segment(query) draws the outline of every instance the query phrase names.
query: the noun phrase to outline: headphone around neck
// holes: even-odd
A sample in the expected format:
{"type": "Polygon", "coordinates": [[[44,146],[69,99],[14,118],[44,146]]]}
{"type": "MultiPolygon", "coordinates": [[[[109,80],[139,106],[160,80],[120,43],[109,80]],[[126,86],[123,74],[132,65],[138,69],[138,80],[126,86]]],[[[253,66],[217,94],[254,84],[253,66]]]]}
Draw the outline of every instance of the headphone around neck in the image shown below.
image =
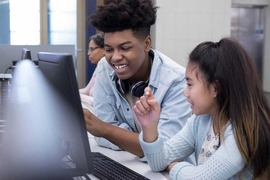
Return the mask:
{"type": "Polygon", "coordinates": [[[144,90],[148,85],[149,80],[145,81],[140,81],[134,84],[130,85],[130,83],[126,80],[122,80],[116,77],[116,87],[119,92],[124,95],[125,94],[129,92],[130,91],[132,95],[136,97],[140,97],[144,94],[144,90]]]}

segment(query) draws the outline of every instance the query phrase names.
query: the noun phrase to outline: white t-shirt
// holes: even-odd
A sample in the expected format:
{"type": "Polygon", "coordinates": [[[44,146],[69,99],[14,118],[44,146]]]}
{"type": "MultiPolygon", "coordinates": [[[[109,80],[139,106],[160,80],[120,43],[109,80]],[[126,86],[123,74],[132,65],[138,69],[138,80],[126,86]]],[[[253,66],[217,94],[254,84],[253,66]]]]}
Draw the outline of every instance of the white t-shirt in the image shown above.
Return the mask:
{"type": "Polygon", "coordinates": [[[215,134],[213,129],[213,125],[211,125],[209,131],[206,136],[201,149],[198,160],[198,165],[202,164],[218,149],[220,145],[220,141],[219,134],[215,134]]]}

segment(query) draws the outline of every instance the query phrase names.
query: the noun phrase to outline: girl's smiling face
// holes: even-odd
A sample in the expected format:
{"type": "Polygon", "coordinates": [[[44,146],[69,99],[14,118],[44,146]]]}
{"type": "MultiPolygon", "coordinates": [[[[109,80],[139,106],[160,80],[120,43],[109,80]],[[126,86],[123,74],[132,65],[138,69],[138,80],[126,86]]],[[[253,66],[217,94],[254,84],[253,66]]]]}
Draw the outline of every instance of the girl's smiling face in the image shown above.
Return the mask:
{"type": "Polygon", "coordinates": [[[217,113],[218,106],[216,98],[217,94],[217,92],[216,88],[214,84],[208,84],[207,81],[204,76],[200,71],[198,65],[196,64],[189,63],[187,66],[186,70],[186,74],[187,86],[185,90],[184,94],[188,99],[188,100],[191,104],[192,109],[193,113],[197,115],[204,114],[209,114],[212,116],[217,113]]]}

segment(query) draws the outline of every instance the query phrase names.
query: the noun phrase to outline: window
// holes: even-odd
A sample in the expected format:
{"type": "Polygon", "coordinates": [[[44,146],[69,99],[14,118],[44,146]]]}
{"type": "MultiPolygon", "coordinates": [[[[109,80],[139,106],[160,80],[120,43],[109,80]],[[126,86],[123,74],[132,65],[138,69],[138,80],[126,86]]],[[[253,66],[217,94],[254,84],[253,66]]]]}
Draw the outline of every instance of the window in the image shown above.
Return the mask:
{"type": "Polygon", "coordinates": [[[77,11],[76,13],[77,7],[77,1],[75,0],[49,0],[48,3],[48,25],[49,29],[48,36],[48,43],[51,44],[76,44],[76,29],[77,25],[76,23],[77,11]]]}
{"type": "Polygon", "coordinates": [[[10,0],[10,44],[15,45],[36,45],[40,44],[40,4],[38,0],[10,0]]]}
{"type": "MultiPolygon", "coordinates": [[[[10,13],[10,45],[39,45],[41,40],[40,27],[40,0],[10,0],[10,7],[9,5],[10,13]]],[[[48,10],[47,14],[48,18],[48,27],[47,31],[48,33],[48,44],[76,44],[76,30],[77,24],[76,20],[77,14],[77,0],[47,0],[48,6],[48,10]]]]}

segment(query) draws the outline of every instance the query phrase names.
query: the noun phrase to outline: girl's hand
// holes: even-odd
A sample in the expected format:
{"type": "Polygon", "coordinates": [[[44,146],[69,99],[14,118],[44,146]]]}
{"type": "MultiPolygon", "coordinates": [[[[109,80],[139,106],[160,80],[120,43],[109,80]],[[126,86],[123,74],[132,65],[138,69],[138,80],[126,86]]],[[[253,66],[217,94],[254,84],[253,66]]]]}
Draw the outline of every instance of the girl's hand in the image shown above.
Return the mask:
{"type": "Polygon", "coordinates": [[[160,113],[160,107],[158,103],[154,97],[152,92],[150,88],[146,87],[144,91],[145,93],[144,95],[140,97],[140,100],[138,100],[133,108],[134,111],[141,125],[143,132],[143,137],[146,142],[152,142],[156,140],[158,135],[158,132],[157,127],[159,119],[160,113]]]}

